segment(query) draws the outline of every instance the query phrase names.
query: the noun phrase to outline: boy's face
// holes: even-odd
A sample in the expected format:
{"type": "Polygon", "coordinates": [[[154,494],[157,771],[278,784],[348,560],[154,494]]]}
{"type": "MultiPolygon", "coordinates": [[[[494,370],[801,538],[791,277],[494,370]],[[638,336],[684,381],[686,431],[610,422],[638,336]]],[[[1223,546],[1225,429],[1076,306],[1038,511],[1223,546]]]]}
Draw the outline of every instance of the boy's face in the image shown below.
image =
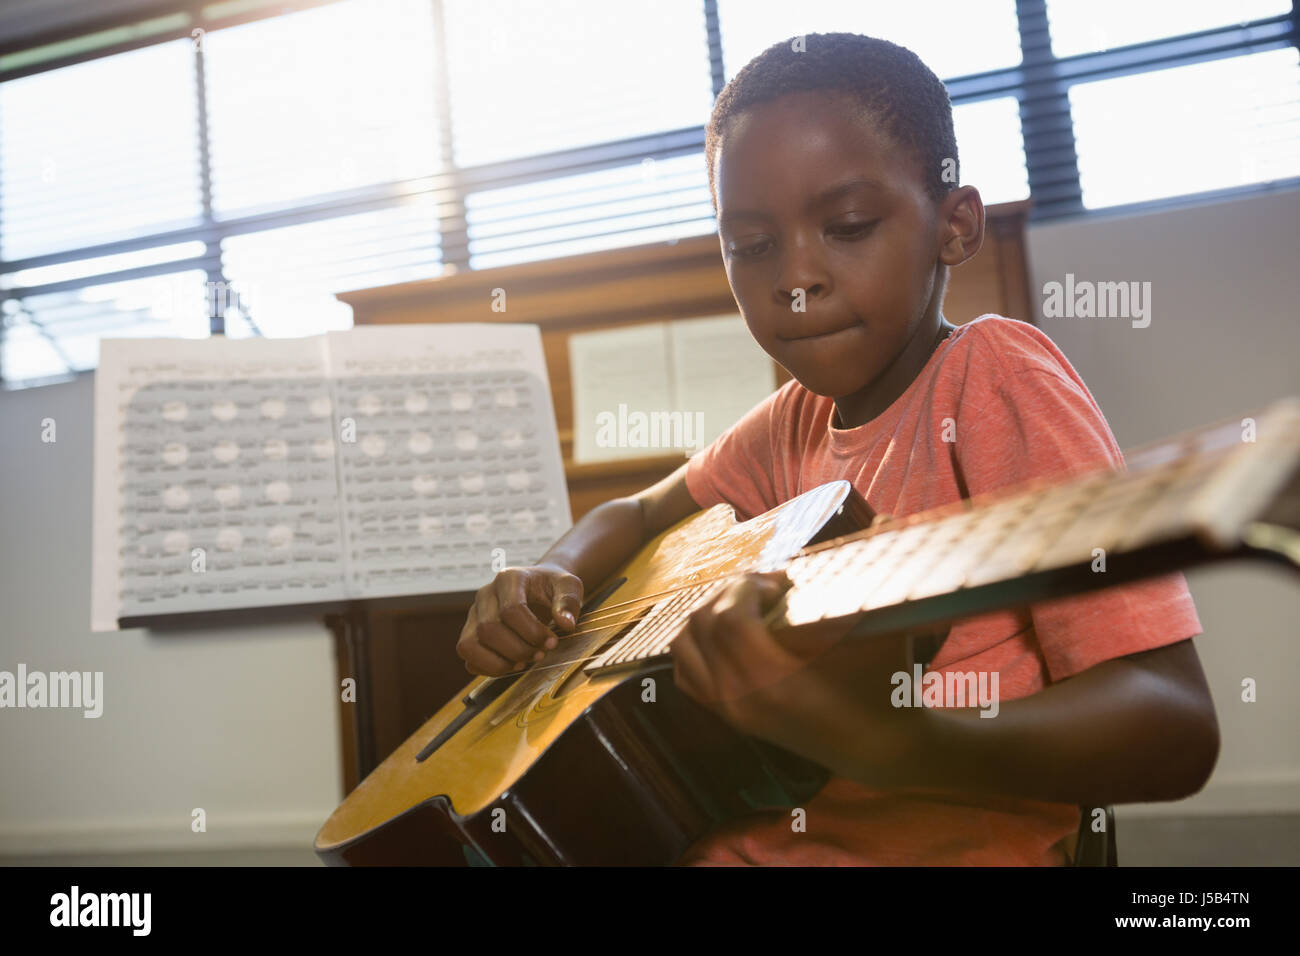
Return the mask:
{"type": "Polygon", "coordinates": [[[715,167],[720,241],[730,284],[750,331],[762,348],[809,390],[823,396],[846,397],[868,389],[919,330],[937,323],[940,289],[938,258],[941,246],[938,205],[927,193],[917,159],[880,129],[857,102],[839,95],[800,93],[762,104],[732,119],[715,167]],[[803,289],[804,311],[796,311],[798,289],[803,289]]]}

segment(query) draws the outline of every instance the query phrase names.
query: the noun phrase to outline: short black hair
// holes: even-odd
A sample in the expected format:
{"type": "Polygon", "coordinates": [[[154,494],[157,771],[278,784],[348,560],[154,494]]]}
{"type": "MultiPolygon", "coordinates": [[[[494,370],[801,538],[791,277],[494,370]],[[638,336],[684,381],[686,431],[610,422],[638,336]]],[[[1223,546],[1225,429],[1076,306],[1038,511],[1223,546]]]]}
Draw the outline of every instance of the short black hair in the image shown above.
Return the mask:
{"type": "Polygon", "coordinates": [[[958,156],[948,91],[940,80],[912,51],[886,40],[850,33],[810,34],[773,44],[743,67],[718,95],[706,132],[705,149],[710,192],[716,209],[715,156],[730,120],[754,107],[792,93],[823,91],[845,94],[859,101],[898,143],[912,151],[923,170],[928,193],[937,201],[957,186],[958,156]]]}

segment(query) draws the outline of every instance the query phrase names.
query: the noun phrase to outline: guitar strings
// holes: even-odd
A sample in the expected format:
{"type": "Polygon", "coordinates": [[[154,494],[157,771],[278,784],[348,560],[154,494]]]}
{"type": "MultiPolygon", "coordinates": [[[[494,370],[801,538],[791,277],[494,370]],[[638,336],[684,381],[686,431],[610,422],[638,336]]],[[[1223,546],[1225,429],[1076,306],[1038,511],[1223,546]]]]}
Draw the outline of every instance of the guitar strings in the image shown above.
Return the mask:
{"type": "MultiPolygon", "coordinates": [[[[612,605],[602,605],[575,621],[576,630],[562,635],[552,622],[547,628],[563,642],[636,622],[635,615],[685,591],[741,577],[753,569],[746,569],[705,579],[612,605]]],[[[1042,479],[1023,484],[1015,493],[987,497],[982,506],[1024,498],[1026,510],[1031,511],[1047,493],[1093,484],[1116,487],[1163,477],[1161,473],[1170,472],[1169,479],[1198,459],[1190,459],[1165,463],[1147,470],[1081,476],[1073,482],[1055,485],[1042,479]]],[[[852,542],[899,530],[914,524],[932,524],[965,512],[977,510],[970,498],[959,502],[900,518],[883,518],[868,528],[816,545],[807,546],[782,563],[787,568],[796,558],[840,547],[852,542]]],[[[596,659],[607,651],[603,649],[594,653],[549,663],[547,658],[561,650],[561,644],[540,661],[527,663],[523,669],[496,677],[487,677],[488,682],[523,673],[570,666],[574,663],[596,659]]],[[[792,588],[782,594],[765,617],[770,618],[788,598],[792,588]]],[[[1201,460],[1219,457],[1202,453],[1201,460]]]]}
{"type": "MultiPolygon", "coordinates": [[[[795,558],[802,558],[891,531],[897,531],[908,525],[942,520],[939,514],[954,511],[954,506],[945,506],[909,516],[882,520],[868,528],[814,545],[808,545],[783,562],[782,568],[772,568],[768,570],[781,570],[793,562],[795,558]]],[[[615,604],[602,604],[580,619],[581,623],[589,624],[618,617],[617,613],[628,609],[640,610],[688,590],[742,576],[754,570],[750,568],[699,580],[615,604]]],[[[568,638],[591,632],[575,631],[564,635],[555,632],[558,636],[568,638]]],[[[546,625],[553,630],[554,624],[546,625]]]]}
{"type": "MultiPolygon", "coordinates": [[[[882,518],[868,528],[813,545],[808,545],[782,562],[781,567],[768,569],[774,572],[788,567],[797,558],[804,558],[889,532],[899,531],[911,525],[933,523],[969,510],[966,500],[952,505],[947,505],[900,518],[882,518]]],[[[696,581],[614,604],[602,604],[574,623],[576,627],[621,619],[625,612],[645,610],[666,599],[692,589],[741,577],[752,572],[752,567],[696,581]]],[[[552,622],[547,627],[561,639],[570,639],[615,625],[602,623],[600,627],[561,634],[552,622]]]]}
{"type": "MultiPolygon", "coordinates": [[[[553,623],[547,627],[562,641],[568,641],[637,622],[636,612],[654,607],[670,597],[690,590],[742,577],[753,570],[744,569],[701,580],[616,604],[600,606],[575,622],[575,631],[565,634],[556,631],[553,623]]],[[[941,512],[948,517],[971,509],[960,507],[967,502],[960,502],[956,508],[950,505],[898,519],[887,519],[862,530],[815,545],[807,546],[784,561],[781,569],[790,565],[794,559],[844,546],[850,543],[901,529],[914,524],[933,523],[940,519],[933,512],[941,512]]],[[[602,642],[600,649],[588,654],[553,661],[553,656],[563,650],[562,644],[551,650],[539,661],[526,662],[523,668],[495,677],[488,676],[483,686],[492,681],[529,673],[570,666],[577,663],[595,660],[607,653],[607,645],[602,642]]],[[[790,587],[781,594],[765,616],[767,621],[781,608],[794,588],[790,587]]],[[[643,658],[638,661],[619,662],[628,664],[644,662],[650,658],[643,658]]],[[[679,628],[672,640],[681,635],[679,628]]]]}
{"type": "MultiPolygon", "coordinates": [[[[566,634],[556,631],[554,623],[546,626],[560,641],[564,642],[626,625],[639,623],[636,614],[642,610],[651,609],[671,597],[687,591],[738,578],[752,572],[751,568],[715,576],[615,604],[599,606],[575,622],[575,630],[566,634]]],[[[887,518],[867,528],[815,545],[808,545],[784,561],[782,567],[788,567],[796,557],[804,557],[911,525],[937,520],[933,512],[952,512],[953,505],[896,519],[887,518]]],[[[595,660],[608,652],[603,642],[595,652],[570,658],[554,659],[554,655],[562,652],[563,644],[546,653],[541,661],[526,662],[523,668],[496,677],[487,675],[481,687],[494,681],[595,660]]],[[[781,594],[764,618],[770,618],[784,603],[793,589],[792,587],[781,594]]],[[[636,663],[643,663],[650,658],[644,658],[636,663]]],[[[673,639],[680,635],[680,629],[673,639]]]]}
{"type": "MultiPolygon", "coordinates": [[[[930,524],[976,510],[969,498],[909,515],[899,517],[880,515],[869,527],[820,543],[807,545],[783,561],[782,568],[773,568],[769,570],[779,570],[790,565],[797,558],[803,558],[918,524],[930,524]]],[[[689,589],[734,578],[749,573],[754,569],[745,569],[671,588],[616,604],[603,604],[593,610],[582,622],[587,624],[607,620],[618,615],[610,613],[630,609],[638,610],[689,589]]],[[[1037,479],[1026,483],[1014,494],[989,498],[981,505],[986,507],[998,502],[1023,497],[1030,501],[1040,492],[1063,486],[1037,479]]],[[[576,631],[565,635],[556,634],[561,637],[572,638],[588,632],[576,631]]],[[[554,624],[546,625],[554,630],[554,624]]]]}
{"type": "MultiPolygon", "coordinates": [[[[916,524],[931,524],[975,510],[969,498],[909,515],[899,517],[880,515],[869,527],[816,544],[808,544],[795,554],[784,560],[781,567],[768,570],[777,571],[789,566],[797,558],[804,558],[856,542],[903,529],[916,524]]],[[[754,570],[751,568],[703,579],[616,604],[603,604],[593,610],[582,622],[587,624],[610,619],[619,615],[608,613],[630,609],[639,610],[686,590],[742,576],[754,570]]],[[[1036,481],[1025,484],[1022,493],[1026,495],[1049,489],[1047,483],[1036,481]]],[[[1002,498],[991,498],[984,506],[989,506],[998,501],[1022,497],[1018,494],[1002,498]]],[[[559,636],[569,638],[588,632],[575,631],[565,635],[554,632],[559,636]]],[[[547,626],[554,630],[554,624],[547,626]]]]}
{"type": "Polygon", "coordinates": [[[569,640],[636,621],[635,613],[658,606],[666,598],[706,585],[741,577],[749,572],[740,570],[684,586],[670,589],[607,608],[602,606],[575,622],[577,629],[568,633],[559,633],[553,624],[547,626],[561,640],[569,640]],[[625,609],[617,613],[609,613],[600,614],[596,612],[612,612],[617,608],[625,609]],[[587,627],[596,623],[597,627],[587,627]]]}
{"type": "MultiPolygon", "coordinates": [[[[558,668],[565,668],[574,664],[594,661],[608,652],[603,642],[596,651],[569,658],[554,659],[555,655],[560,654],[564,649],[562,644],[553,649],[540,661],[526,663],[521,669],[497,676],[482,675],[487,678],[480,687],[487,686],[490,682],[558,668]]],[[[581,629],[565,635],[556,634],[562,641],[569,641],[577,637],[588,636],[626,624],[638,623],[634,615],[622,620],[585,630],[581,629]]],[[[740,571],[709,579],[702,583],[712,583],[741,577],[749,571],[740,571]]],[[[618,663],[630,665],[644,665],[655,657],[661,657],[665,654],[657,654],[650,657],[618,663]]],[[[792,589],[788,589],[779,598],[767,616],[775,612],[786,599],[792,589]]],[[[661,593],[668,594],[677,593],[699,585],[695,584],[661,593]]],[[[681,634],[681,627],[669,640],[669,644],[681,634]]],[[[629,606],[638,602],[626,602],[629,606]]],[[[584,625],[591,620],[583,620],[584,625]]]]}

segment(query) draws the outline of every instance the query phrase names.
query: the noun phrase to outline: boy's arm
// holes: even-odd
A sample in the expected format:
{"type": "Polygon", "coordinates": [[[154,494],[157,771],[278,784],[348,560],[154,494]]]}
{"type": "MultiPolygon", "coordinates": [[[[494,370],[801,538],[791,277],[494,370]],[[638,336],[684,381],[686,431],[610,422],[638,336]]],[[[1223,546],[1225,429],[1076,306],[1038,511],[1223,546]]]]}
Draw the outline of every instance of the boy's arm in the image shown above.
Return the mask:
{"type": "Polygon", "coordinates": [[[916,784],[939,788],[1016,795],[1032,799],[1093,805],[1182,799],[1201,789],[1215,765],[1219,749],[1219,731],[1209,690],[1191,639],[1105,662],[1028,697],[1004,703],[995,719],[981,719],[975,708],[933,709],[925,712],[925,727],[919,729],[926,756],[910,768],[916,784]]]}
{"type": "Polygon", "coordinates": [[[1180,799],[1202,788],[1216,761],[1220,738],[1208,687],[1190,640],[1101,663],[1028,697],[1002,703],[995,719],[980,718],[980,708],[893,708],[891,675],[910,672],[908,641],[899,635],[838,642],[834,630],[785,633],[779,641],[762,624],[763,611],[782,590],[774,575],[752,575],[729,587],[713,605],[693,617],[687,632],[673,644],[677,680],[684,690],[740,729],[819,762],[837,775],[873,786],[956,793],[982,793],[1088,805],[1180,799]],[[798,642],[821,651],[799,653],[798,642]]]}

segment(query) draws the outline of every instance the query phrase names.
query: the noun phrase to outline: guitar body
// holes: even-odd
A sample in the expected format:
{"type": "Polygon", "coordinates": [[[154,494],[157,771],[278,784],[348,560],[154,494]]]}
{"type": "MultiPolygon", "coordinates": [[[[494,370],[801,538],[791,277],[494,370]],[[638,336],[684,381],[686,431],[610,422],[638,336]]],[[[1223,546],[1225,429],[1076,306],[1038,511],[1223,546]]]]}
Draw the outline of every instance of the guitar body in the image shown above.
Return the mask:
{"type": "Polygon", "coordinates": [[[644,626],[671,613],[664,594],[733,573],[778,567],[808,544],[853,531],[870,523],[870,510],[845,481],[830,482],[748,522],[737,523],[730,508],[721,504],[692,516],[654,539],[604,586],[578,619],[577,636],[566,638],[542,660],[512,678],[478,679],[442,708],[358,786],[322,827],[315,841],[317,855],[330,864],[595,864],[668,865],[710,828],[751,810],[799,803],[825,784],[826,771],[808,761],[740,734],[678,691],[665,658],[589,674],[585,666],[599,651],[645,618],[644,626]]]}

